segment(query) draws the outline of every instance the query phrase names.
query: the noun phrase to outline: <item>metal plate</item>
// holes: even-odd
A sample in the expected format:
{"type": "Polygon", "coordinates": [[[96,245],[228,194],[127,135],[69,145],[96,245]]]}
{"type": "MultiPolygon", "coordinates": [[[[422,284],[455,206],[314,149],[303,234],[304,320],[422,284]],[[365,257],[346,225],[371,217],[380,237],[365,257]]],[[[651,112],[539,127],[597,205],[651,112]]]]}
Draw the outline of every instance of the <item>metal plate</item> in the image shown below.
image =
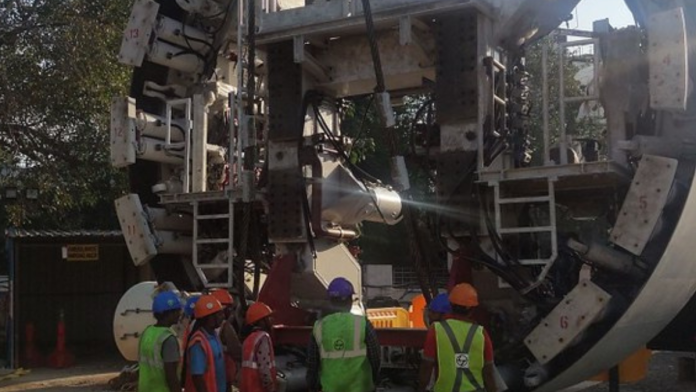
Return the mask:
{"type": "Polygon", "coordinates": [[[285,170],[273,170],[269,172],[268,193],[267,201],[268,203],[268,221],[269,239],[274,242],[305,242],[305,219],[302,210],[301,173],[299,169],[287,169],[285,170]]]}
{"type": "Polygon", "coordinates": [[[139,266],[147,262],[158,254],[154,236],[150,229],[139,198],[138,194],[130,194],[115,200],[116,210],[121,228],[124,235],[129,252],[135,265],[139,266]]]}
{"type": "Polygon", "coordinates": [[[141,66],[148,49],[150,37],[154,29],[159,9],[159,3],[149,0],[136,0],[131,12],[128,24],[123,34],[123,39],[118,58],[121,63],[132,66],[141,66]]]}
{"type": "MultiPolygon", "coordinates": [[[[478,39],[478,15],[475,10],[468,12],[462,12],[442,17],[437,20],[436,36],[438,53],[438,59],[436,67],[435,102],[437,109],[438,123],[443,124],[457,124],[478,121],[478,70],[479,66],[478,39]],[[458,50],[450,50],[454,47],[459,48],[458,50]]],[[[443,134],[441,148],[449,148],[446,143],[450,143],[443,134]]],[[[461,145],[450,149],[462,149],[461,145]]]]}
{"type": "Polygon", "coordinates": [[[665,251],[651,276],[639,294],[627,310],[608,333],[577,361],[555,378],[545,384],[534,392],[555,392],[596,375],[620,362],[641,348],[661,331],[679,312],[696,292],[696,264],[693,260],[693,252],[694,232],[696,224],[696,181],[692,180],[691,189],[677,226],[665,251]]]}
{"type": "Polygon", "coordinates": [[[136,115],[136,104],[135,99],[128,97],[123,98],[117,97],[112,100],[111,113],[111,145],[110,149],[112,166],[120,168],[134,164],[136,161],[136,150],[135,146],[136,140],[136,133],[134,120],[136,115]]]}
{"type": "Polygon", "coordinates": [[[155,323],[156,321],[151,311],[154,293],[157,286],[157,282],[141,282],[128,290],[121,298],[115,310],[113,322],[113,331],[115,343],[123,357],[128,361],[138,361],[138,347],[140,335],[146,327],[155,323]]]}
{"type": "Polygon", "coordinates": [[[550,361],[566,348],[571,345],[578,336],[589,327],[608,305],[611,296],[595,284],[589,281],[582,281],[568,294],[560,304],[555,307],[525,339],[525,344],[540,363],[545,364],[550,361]]]}
{"type": "Polygon", "coordinates": [[[650,238],[665,205],[675,176],[678,164],[677,160],[661,157],[645,155],[642,159],[619,214],[617,221],[612,230],[610,238],[612,242],[636,255],[640,255],[650,238]]]}
{"type": "Polygon", "coordinates": [[[685,111],[689,92],[689,66],[688,59],[689,55],[687,33],[683,8],[674,8],[667,11],[656,13],[650,16],[649,23],[649,62],[651,107],[655,109],[679,111],[685,111]]]}
{"type": "Polygon", "coordinates": [[[294,62],[293,41],[270,45],[268,49],[267,61],[268,73],[268,94],[269,126],[268,137],[269,141],[296,140],[302,136],[304,124],[304,117],[302,111],[303,89],[302,82],[303,82],[301,65],[294,62]]]}

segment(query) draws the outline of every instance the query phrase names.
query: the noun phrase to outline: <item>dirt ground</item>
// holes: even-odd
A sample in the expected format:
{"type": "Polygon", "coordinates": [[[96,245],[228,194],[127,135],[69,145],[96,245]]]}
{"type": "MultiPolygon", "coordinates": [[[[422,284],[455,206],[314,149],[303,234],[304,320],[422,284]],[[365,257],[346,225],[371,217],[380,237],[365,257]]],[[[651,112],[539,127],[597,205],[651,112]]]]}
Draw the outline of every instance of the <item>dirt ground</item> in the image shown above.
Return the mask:
{"type": "MultiPolygon", "coordinates": [[[[0,392],[36,391],[57,392],[85,392],[108,391],[108,381],[118,375],[124,364],[118,361],[94,361],[63,370],[43,369],[35,369],[29,374],[10,380],[0,381],[0,392]]],[[[678,375],[677,358],[683,354],[660,352],[654,354],[651,360],[649,375],[645,380],[632,384],[622,385],[620,392],[691,392],[696,391],[696,382],[678,383],[678,375]]],[[[608,385],[604,384],[583,384],[570,389],[567,391],[580,392],[609,392],[608,385]]]]}
{"type": "Polygon", "coordinates": [[[95,361],[77,365],[71,368],[61,370],[49,369],[45,368],[33,369],[29,374],[16,378],[4,381],[0,381],[0,392],[33,391],[60,392],[86,392],[103,391],[108,390],[107,385],[108,381],[118,375],[124,364],[116,361],[95,361]]]}

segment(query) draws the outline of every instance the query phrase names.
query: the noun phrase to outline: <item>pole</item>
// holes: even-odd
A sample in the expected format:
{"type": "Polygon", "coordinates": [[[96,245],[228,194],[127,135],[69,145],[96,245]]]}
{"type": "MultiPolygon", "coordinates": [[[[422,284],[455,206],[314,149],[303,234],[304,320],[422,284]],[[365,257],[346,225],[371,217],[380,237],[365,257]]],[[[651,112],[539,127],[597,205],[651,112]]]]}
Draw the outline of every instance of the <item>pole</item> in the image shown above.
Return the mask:
{"type": "Polygon", "coordinates": [[[613,367],[609,370],[609,392],[619,392],[620,390],[620,382],[619,369],[618,365],[613,367]]]}

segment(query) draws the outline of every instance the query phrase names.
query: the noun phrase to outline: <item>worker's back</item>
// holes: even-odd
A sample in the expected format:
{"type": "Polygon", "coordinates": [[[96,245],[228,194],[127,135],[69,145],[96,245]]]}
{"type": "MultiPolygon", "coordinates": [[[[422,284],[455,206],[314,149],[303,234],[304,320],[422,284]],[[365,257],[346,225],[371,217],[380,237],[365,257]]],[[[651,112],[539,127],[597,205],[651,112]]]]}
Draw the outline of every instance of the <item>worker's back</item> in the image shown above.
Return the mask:
{"type": "Polygon", "coordinates": [[[348,312],[330,314],[315,323],[313,334],[319,349],[321,360],[320,380],[323,392],[363,392],[375,390],[371,367],[367,355],[367,348],[365,339],[367,322],[364,316],[354,315],[348,312]]]}
{"type": "Polygon", "coordinates": [[[437,346],[437,354],[438,376],[434,386],[434,392],[458,392],[483,391],[484,382],[483,371],[485,363],[484,355],[485,343],[485,336],[483,327],[463,320],[453,319],[448,319],[434,324],[437,346]]]}

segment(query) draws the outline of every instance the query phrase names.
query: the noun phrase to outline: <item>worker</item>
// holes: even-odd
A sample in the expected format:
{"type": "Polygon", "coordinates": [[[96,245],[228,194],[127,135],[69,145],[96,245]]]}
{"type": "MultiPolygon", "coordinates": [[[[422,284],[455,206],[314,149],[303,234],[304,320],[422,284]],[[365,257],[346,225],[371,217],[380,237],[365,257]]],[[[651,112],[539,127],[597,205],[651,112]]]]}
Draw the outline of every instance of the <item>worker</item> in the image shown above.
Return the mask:
{"type": "Polygon", "coordinates": [[[317,321],[314,326],[308,349],[307,370],[306,378],[310,392],[367,392],[374,391],[380,368],[380,347],[374,329],[366,317],[352,314],[351,309],[355,292],[352,284],[344,278],[336,278],[329,284],[328,295],[331,305],[336,308],[338,312],[330,314],[317,321]]]}
{"type": "Polygon", "coordinates": [[[142,391],[163,392],[180,392],[181,388],[177,373],[180,356],[179,343],[171,327],[178,322],[181,314],[182,306],[180,299],[176,294],[170,291],[164,291],[155,296],[152,307],[152,311],[156,320],[156,324],[147,327],[143,332],[139,342],[139,369],[138,390],[142,391]]]}
{"type": "Polygon", "coordinates": [[[244,341],[242,352],[242,366],[240,387],[239,390],[245,392],[275,392],[277,389],[276,371],[274,350],[270,334],[272,327],[272,309],[262,302],[254,302],[247,310],[245,321],[247,325],[251,327],[251,332],[244,341]]]}
{"type": "Polygon", "coordinates": [[[195,322],[190,332],[183,370],[185,377],[185,392],[225,392],[227,383],[225,375],[225,368],[222,344],[215,330],[221,325],[223,317],[223,308],[219,301],[212,295],[203,295],[197,301],[194,308],[195,322]]]}
{"type": "Polygon", "coordinates": [[[433,392],[458,392],[481,391],[492,392],[496,391],[494,376],[493,349],[491,339],[481,326],[475,323],[470,317],[472,309],[479,305],[477,292],[471,284],[463,283],[455,286],[449,294],[449,299],[451,304],[452,314],[445,316],[444,320],[431,324],[426,337],[419,377],[419,392],[427,391],[427,387],[434,370],[437,376],[433,388],[433,392]]]}
{"type": "Polygon", "coordinates": [[[237,363],[241,362],[242,352],[242,347],[237,334],[233,327],[234,319],[234,302],[233,298],[227,290],[223,289],[213,290],[212,295],[219,300],[223,307],[223,321],[218,331],[223,347],[227,385],[227,391],[230,391],[232,386],[237,378],[237,363]]]}
{"type": "Polygon", "coordinates": [[[184,304],[183,311],[182,327],[183,331],[182,347],[182,351],[186,350],[188,346],[188,339],[190,335],[191,330],[195,323],[194,311],[196,303],[200,297],[199,295],[188,297],[184,304]]]}
{"type": "Polygon", "coordinates": [[[432,325],[432,323],[437,322],[444,320],[445,316],[452,312],[450,301],[447,293],[441,293],[432,299],[428,307],[428,325],[432,325]]]}

